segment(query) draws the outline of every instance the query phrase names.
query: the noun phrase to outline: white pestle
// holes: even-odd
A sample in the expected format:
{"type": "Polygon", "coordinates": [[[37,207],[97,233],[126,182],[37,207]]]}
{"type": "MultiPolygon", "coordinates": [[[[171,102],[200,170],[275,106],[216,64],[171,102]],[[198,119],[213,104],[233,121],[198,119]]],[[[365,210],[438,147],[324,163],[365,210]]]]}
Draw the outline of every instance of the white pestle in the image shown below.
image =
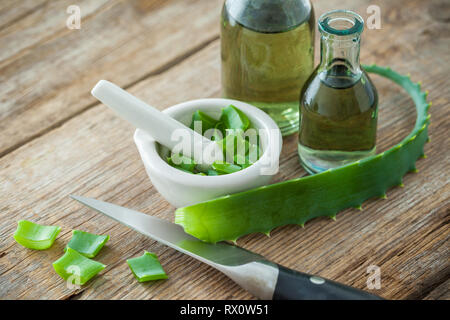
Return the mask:
{"type": "Polygon", "coordinates": [[[175,152],[191,158],[198,164],[205,168],[209,167],[214,161],[223,161],[223,155],[222,150],[217,143],[210,140],[169,116],[144,102],[111,82],[104,80],[100,80],[90,92],[93,96],[116,112],[123,118],[131,123],[138,128],[143,130],[153,137],[157,142],[175,152]],[[186,139],[184,143],[189,143],[190,147],[186,146],[182,148],[181,136],[186,139]],[[172,137],[173,132],[177,133],[172,137]]]}

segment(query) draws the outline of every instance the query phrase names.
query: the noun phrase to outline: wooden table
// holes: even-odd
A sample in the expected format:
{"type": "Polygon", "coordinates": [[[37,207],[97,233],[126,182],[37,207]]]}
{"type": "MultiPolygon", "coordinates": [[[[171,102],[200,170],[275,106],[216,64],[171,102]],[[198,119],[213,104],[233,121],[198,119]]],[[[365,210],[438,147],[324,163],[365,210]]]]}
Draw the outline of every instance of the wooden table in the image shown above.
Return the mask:
{"type": "MultiPolygon", "coordinates": [[[[81,9],[81,30],[66,28],[67,8],[74,1],[19,0],[2,0],[0,7],[0,299],[255,299],[217,271],[193,259],[155,242],[69,199],[68,194],[89,196],[132,208],[172,221],[175,210],[155,190],[147,177],[132,139],[134,128],[92,97],[89,91],[98,80],[107,78],[161,109],[186,100],[220,96],[219,17],[222,0],[150,0],[146,1],[84,0],[77,1],[81,9]],[[102,273],[80,289],[67,289],[65,282],[53,271],[52,262],[61,256],[73,228],[108,235],[112,238],[96,259],[108,265],[102,273]],[[51,250],[31,251],[17,244],[12,237],[19,218],[63,228],[51,250]],[[169,276],[169,280],[140,284],[134,278],[124,260],[142,254],[144,250],[156,252],[169,276]]],[[[432,101],[430,134],[431,142],[424,148],[428,157],[417,162],[418,174],[406,174],[403,187],[388,191],[388,200],[367,200],[361,213],[353,208],[340,213],[336,220],[318,219],[308,222],[304,229],[294,225],[278,228],[268,237],[256,233],[242,238],[237,243],[285,266],[333,279],[366,290],[367,268],[374,264],[381,269],[381,289],[374,292],[389,299],[449,299],[449,207],[450,51],[450,6],[447,0],[425,1],[418,0],[380,1],[382,29],[364,31],[360,61],[388,66],[422,83],[432,101]]],[[[381,100],[378,151],[385,150],[402,139],[413,127],[415,116],[413,104],[403,91],[385,80],[374,76],[381,100]]],[[[296,150],[296,134],[284,140],[280,172],[273,181],[280,181],[305,175],[298,161],[296,150]]],[[[374,1],[314,1],[316,16],[334,8],[351,8],[367,18],[366,8],[374,1]]]]}

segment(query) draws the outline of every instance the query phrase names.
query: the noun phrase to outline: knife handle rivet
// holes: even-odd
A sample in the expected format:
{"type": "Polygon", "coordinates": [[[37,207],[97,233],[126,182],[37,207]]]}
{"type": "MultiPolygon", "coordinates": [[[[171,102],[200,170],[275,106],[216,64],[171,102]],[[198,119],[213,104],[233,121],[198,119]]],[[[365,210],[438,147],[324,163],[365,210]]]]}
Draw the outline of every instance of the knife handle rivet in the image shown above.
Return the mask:
{"type": "Polygon", "coordinates": [[[325,281],[323,278],[321,278],[316,276],[312,276],[311,275],[310,280],[313,284],[320,285],[326,282],[325,281]]]}

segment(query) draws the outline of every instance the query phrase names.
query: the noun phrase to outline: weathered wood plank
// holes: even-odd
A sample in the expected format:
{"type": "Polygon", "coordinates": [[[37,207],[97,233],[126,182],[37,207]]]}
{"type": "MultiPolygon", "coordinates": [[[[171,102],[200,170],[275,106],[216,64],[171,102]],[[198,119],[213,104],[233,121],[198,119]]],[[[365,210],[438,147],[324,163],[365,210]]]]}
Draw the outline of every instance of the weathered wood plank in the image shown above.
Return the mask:
{"type": "MultiPolygon", "coordinates": [[[[38,1],[31,6],[27,3],[22,4],[19,2],[19,8],[23,10],[22,6],[31,8],[16,17],[0,30],[0,46],[2,49],[0,52],[0,65],[5,65],[9,61],[17,59],[27,53],[30,53],[37,45],[41,45],[46,42],[65,33],[69,33],[72,31],[66,27],[66,20],[69,16],[66,11],[68,6],[75,4],[70,1],[49,1],[41,3],[38,1]]],[[[82,10],[81,14],[82,18],[87,19],[94,13],[108,3],[114,4],[109,0],[84,0],[76,3],[82,10]]]]}
{"type": "Polygon", "coordinates": [[[21,20],[33,13],[33,11],[45,4],[46,0],[24,0],[19,3],[14,0],[4,0],[0,2],[0,31],[16,22],[21,20]]]}
{"type": "Polygon", "coordinates": [[[430,300],[450,300],[450,280],[447,280],[432,291],[423,299],[430,300]]]}
{"type": "MultiPolygon", "coordinates": [[[[9,218],[1,221],[1,251],[5,254],[0,261],[0,296],[26,298],[68,298],[73,294],[52,271],[50,262],[56,260],[70,236],[70,230],[74,228],[111,235],[110,243],[97,259],[111,266],[91,282],[76,298],[250,298],[249,294],[232,284],[221,274],[202,264],[154,242],[69,200],[67,195],[72,193],[95,197],[137,209],[172,221],[173,210],[152,187],[145,174],[132,141],[132,127],[116,117],[103,106],[98,106],[73,119],[61,127],[1,159],[6,184],[2,186],[1,201],[9,218]],[[19,217],[62,226],[63,231],[55,246],[47,252],[31,252],[17,245],[10,236],[19,217]],[[125,259],[139,254],[145,249],[157,252],[171,278],[147,286],[136,283],[127,269],[125,259]],[[16,183],[20,183],[21,192],[17,192],[16,183]],[[65,163],[59,167],[54,163],[65,163]]],[[[351,209],[341,213],[336,222],[320,219],[307,224],[304,231],[292,225],[275,230],[270,239],[260,235],[250,235],[240,240],[239,244],[293,268],[323,275],[361,288],[365,288],[366,268],[372,264],[380,265],[382,272],[382,288],[380,293],[389,298],[403,298],[416,291],[417,280],[426,282],[430,272],[437,275],[445,266],[444,258],[448,239],[448,232],[441,223],[449,218],[430,209],[437,203],[445,203],[449,198],[448,180],[441,173],[448,165],[448,159],[438,150],[443,149],[446,109],[438,104],[432,111],[436,121],[431,130],[433,144],[427,147],[429,158],[419,161],[418,166],[422,173],[406,175],[404,189],[398,188],[388,192],[389,200],[372,200],[367,202],[363,214],[351,209]]],[[[147,101],[162,107],[200,96],[217,96],[220,90],[219,79],[218,42],[169,71],[133,86],[130,91],[147,101]]],[[[380,115],[396,123],[396,132],[407,132],[410,127],[412,104],[406,99],[399,99],[397,90],[376,78],[383,102],[380,115]],[[403,105],[396,110],[390,104],[397,101],[403,105]]],[[[283,154],[282,172],[277,179],[285,179],[304,174],[295,155],[295,136],[286,139],[283,154]]],[[[383,149],[400,140],[400,134],[393,137],[389,121],[383,121],[380,130],[380,141],[383,149]]]]}
{"type": "MultiPolygon", "coordinates": [[[[0,63],[0,136],[9,138],[0,140],[0,156],[16,148],[32,138],[40,135],[95,103],[89,92],[97,80],[103,78],[113,81],[125,87],[175,63],[182,57],[191,51],[200,48],[218,36],[218,24],[219,0],[209,1],[196,0],[182,1],[112,1],[90,19],[82,19],[81,30],[68,30],[65,25],[65,5],[71,1],[53,2],[55,8],[49,11],[50,18],[48,22],[38,22],[41,17],[38,13],[27,16],[23,23],[19,22],[4,30],[0,41],[3,53],[12,56],[0,63]],[[50,29],[43,38],[34,36],[46,27],[50,29]],[[19,53],[13,54],[22,40],[27,45],[19,53]],[[10,29],[24,27],[22,31],[8,33],[10,29]],[[29,42],[35,38],[40,39],[37,43],[29,42]],[[50,15],[55,10],[60,14],[50,15]]],[[[100,5],[100,1],[87,1],[93,12],[94,3],[100,5]]],[[[82,15],[90,10],[81,5],[82,15]]]]}
{"type": "MultiPolygon", "coordinates": [[[[246,299],[254,298],[215,270],[175,251],[158,244],[70,200],[67,196],[72,193],[103,199],[173,221],[173,208],[160,197],[147,178],[132,140],[133,128],[104,107],[98,104],[55,129],[0,159],[0,282],[0,298],[46,299],[50,298],[75,299],[105,298],[124,299],[202,299],[246,299]],[[73,228],[111,235],[111,240],[97,258],[109,267],[79,291],[66,288],[64,283],[53,271],[50,263],[59,258],[73,228]],[[43,252],[34,252],[21,247],[11,238],[17,219],[29,219],[40,223],[59,224],[64,228],[53,248],[43,252]],[[170,279],[149,284],[138,284],[129,271],[124,259],[141,254],[144,249],[158,253],[170,279]]],[[[418,161],[419,174],[408,174],[404,179],[405,187],[388,191],[388,200],[373,199],[364,203],[364,211],[347,210],[339,214],[337,220],[319,219],[309,222],[303,230],[295,225],[276,229],[269,238],[259,234],[250,235],[238,240],[239,245],[264,255],[274,261],[296,269],[318,274],[364,289],[366,285],[368,267],[375,264],[381,268],[381,288],[377,293],[388,298],[433,298],[432,292],[441,292],[440,284],[448,278],[449,209],[450,203],[448,137],[450,123],[448,69],[441,63],[446,49],[441,40],[448,36],[439,31],[446,25],[423,13],[422,1],[402,3],[409,11],[405,13],[396,4],[386,3],[381,7],[391,15],[378,34],[366,35],[363,52],[363,62],[375,62],[412,74],[412,79],[422,80],[433,102],[430,132],[432,141],[425,148],[428,158],[418,161]],[[404,13],[420,20],[412,25],[427,22],[427,33],[412,37],[409,24],[396,25],[404,13]]],[[[163,73],[149,77],[129,87],[130,92],[161,108],[189,99],[218,96],[220,91],[219,70],[219,47],[217,41],[163,73]]],[[[380,123],[378,144],[380,152],[399,141],[411,128],[415,118],[411,101],[398,89],[382,79],[374,77],[381,99],[380,123]]],[[[298,163],[296,152],[296,135],[285,139],[282,156],[281,170],[275,182],[305,174],[298,163]]],[[[324,4],[317,11],[328,9],[324,4]]]]}

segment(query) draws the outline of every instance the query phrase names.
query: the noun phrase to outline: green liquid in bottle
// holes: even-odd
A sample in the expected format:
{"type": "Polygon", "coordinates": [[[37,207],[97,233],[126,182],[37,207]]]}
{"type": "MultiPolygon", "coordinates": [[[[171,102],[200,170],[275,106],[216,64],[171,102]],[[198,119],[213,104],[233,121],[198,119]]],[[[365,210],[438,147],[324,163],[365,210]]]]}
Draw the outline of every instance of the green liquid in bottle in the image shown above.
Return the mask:
{"type": "Polygon", "coordinates": [[[264,6],[254,14],[260,14],[252,20],[247,14],[241,23],[235,20],[229,13],[225,4],[222,16],[221,32],[222,38],[221,56],[222,62],[222,79],[223,95],[228,98],[247,102],[258,107],[270,115],[280,127],[283,135],[288,135],[298,130],[299,92],[313,70],[314,50],[314,15],[311,7],[307,4],[308,13],[302,12],[301,21],[296,21],[291,17],[283,18],[281,13],[264,16],[264,6]],[[271,24],[267,20],[272,19],[271,24]]]}
{"type": "Polygon", "coordinates": [[[315,173],[342,166],[375,154],[376,141],[378,97],[377,92],[369,77],[360,66],[359,60],[360,46],[360,35],[363,29],[363,19],[355,13],[348,11],[336,10],[321,16],[319,20],[319,28],[321,32],[321,62],[311,75],[301,92],[300,107],[299,154],[301,163],[309,173],[315,173]]]}
{"type": "Polygon", "coordinates": [[[364,72],[356,79],[347,75],[345,65],[336,65],[329,74],[321,76],[315,72],[308,83],[301,104],[301,110],[299,138],[299,146],[302,163],[311,163],[314,167],[306,169],[313,172],[321,171],[346,164],[374,154],[375,150],[377,123],[377,113],[378,97],[370,80],[364,72]]]}

